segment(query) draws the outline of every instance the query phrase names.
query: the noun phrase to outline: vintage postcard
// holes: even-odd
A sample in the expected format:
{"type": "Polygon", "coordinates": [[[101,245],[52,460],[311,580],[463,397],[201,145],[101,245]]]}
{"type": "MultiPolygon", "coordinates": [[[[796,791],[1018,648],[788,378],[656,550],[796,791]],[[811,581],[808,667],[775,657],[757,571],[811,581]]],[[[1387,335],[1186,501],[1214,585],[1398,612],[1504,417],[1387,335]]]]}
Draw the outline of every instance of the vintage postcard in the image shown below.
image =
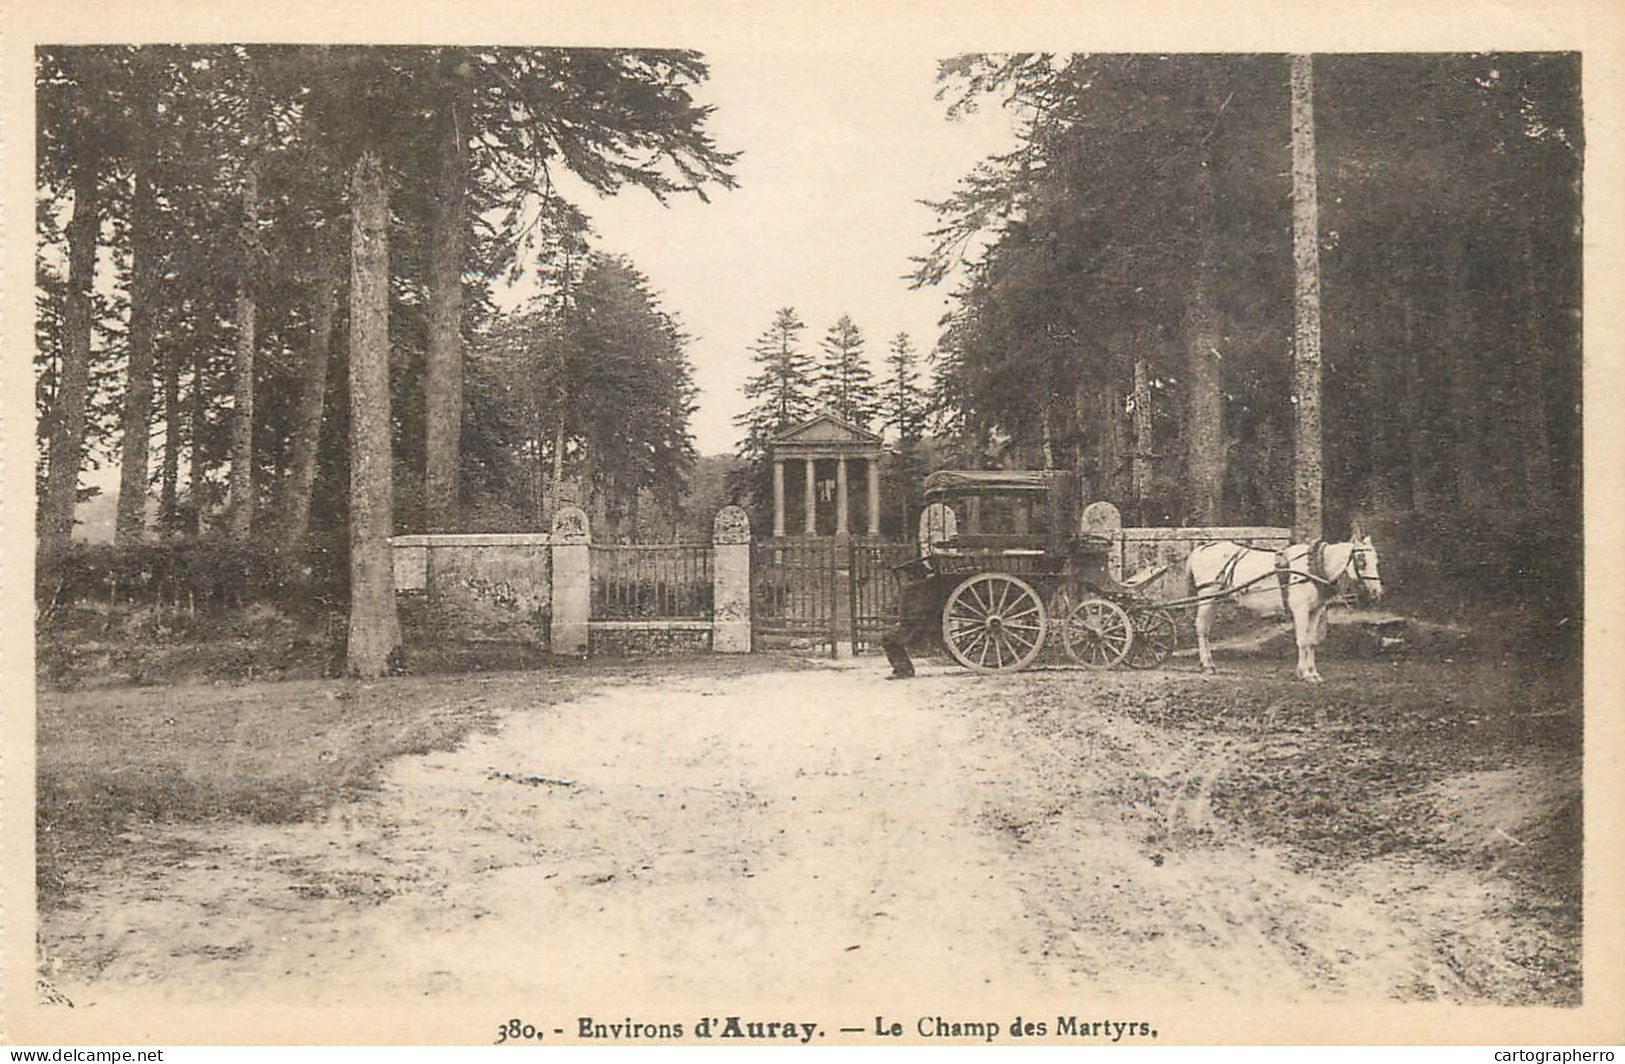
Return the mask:
{"type": "Polygon", "coordinates": [[[3,464],[0,1035],[13,1044],[1116,1045],[1256,1043],[1614,1044],[1621,1025],[1619,538],[1621,16],[1606,4],[1311,5],[589,4],[199,5],[28,5],[5,15],[3,464]]]}

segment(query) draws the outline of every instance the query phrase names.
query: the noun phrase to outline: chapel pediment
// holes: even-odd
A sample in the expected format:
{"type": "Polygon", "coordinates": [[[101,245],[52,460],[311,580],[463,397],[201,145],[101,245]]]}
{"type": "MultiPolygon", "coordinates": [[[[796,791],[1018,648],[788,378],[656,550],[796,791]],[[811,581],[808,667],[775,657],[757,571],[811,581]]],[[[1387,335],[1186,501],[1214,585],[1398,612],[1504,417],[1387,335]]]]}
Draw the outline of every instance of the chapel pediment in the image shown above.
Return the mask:
{"type": "Polygon", "coordinates": [[[871,445],[879,443],[880,437],[856,426],[832,413],[823,412],[787,429],[773,437],[771,441],[772,445],[795,444],[856,444],[871,445]]]}

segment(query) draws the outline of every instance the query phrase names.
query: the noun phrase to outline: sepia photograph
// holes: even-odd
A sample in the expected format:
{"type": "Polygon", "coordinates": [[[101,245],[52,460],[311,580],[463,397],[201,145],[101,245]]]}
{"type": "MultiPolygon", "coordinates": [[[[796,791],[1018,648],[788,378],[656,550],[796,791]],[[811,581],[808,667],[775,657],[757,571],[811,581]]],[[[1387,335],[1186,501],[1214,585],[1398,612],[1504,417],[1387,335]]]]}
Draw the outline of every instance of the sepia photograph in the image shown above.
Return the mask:
{"type": "Polygon", "coordinates": [[[534,18],[393,24],[377,10],[332,32],[266,21],[31,25],[7,46],[6,618],[6,979],[12,1043],[898,1044],[1617,1043],[1604,1002],[1618,992],[1617,830],[1619,709],[1597,576],[1620,561],[1595,492],[1618,481],[1596,327],[1598,255],[1618,257],[1593,151],[1614,149],[1619,68],[1613,15],[1595,41],[1563,31],[1308,47],[1291,37],[1062,31],[932,32],[924,11],[799,17],[559,24],[534,18]]]}

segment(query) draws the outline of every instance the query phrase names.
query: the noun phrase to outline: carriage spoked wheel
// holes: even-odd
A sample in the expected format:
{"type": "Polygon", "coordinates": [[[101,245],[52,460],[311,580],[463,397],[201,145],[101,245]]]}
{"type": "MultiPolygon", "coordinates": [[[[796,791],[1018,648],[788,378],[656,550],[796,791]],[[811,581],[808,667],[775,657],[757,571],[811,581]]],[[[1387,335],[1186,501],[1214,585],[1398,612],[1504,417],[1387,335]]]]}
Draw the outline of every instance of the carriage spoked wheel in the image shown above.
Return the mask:
{"type": "Polygon", "coordinates": [[[943,640],[952,656],[963,665],[981,673],[1022,669],[1035,660],[1042,648],[1047,630],[1047,614],[1041,597],[1027,581],[1005,573],[990,572],[976,575],[960,583],[949,595],[942,611],[943,640]]]}
{"type": "Polygon", "coordinates": [[[1096,669],[1110,669],[1125,660],[1135,639],[1135,628],[1128,615],[1121,607],[1106,599],[1092,598],[1079,603],[1065,617],[1062,627],[1064,646],[1069,656],[1077,663],[1096,669]]]}
{"type": "Polygon", "coordinates": [[[1172,613],[1160,606],[1129,610],[1130,619],[1133,626],[1133,640],[1125,661],[1129,667],[1139,669],[1157,668],[1170,657],[1177,644],[1177,625],[1172,613]]]}

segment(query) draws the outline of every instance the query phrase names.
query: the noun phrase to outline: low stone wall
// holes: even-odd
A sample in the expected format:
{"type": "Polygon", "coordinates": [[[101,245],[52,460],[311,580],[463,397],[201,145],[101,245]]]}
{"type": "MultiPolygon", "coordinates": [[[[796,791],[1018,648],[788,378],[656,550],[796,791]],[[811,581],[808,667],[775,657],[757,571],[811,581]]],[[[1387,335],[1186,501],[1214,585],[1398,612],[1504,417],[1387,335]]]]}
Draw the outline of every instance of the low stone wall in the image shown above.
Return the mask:
{"type": "Polygon", "coordinates": [[[392,541],[396,591],[425,593],[438,623],[445,624],[461,638],[532,642],[547,645],[552,607],[551,582],[551,536],[543,534],[467,535],[433,535],[396,536],[392,541]]]}
{"type": "Polygon", "coordinates": [[[1269,526],[1212,526],[1178,528],[1132,527],[1119,529],[1117,556],[1120,575],[1132,574],[1141,569],[1166,565],[1168,569],[1156,580],[1146,586],[1146,593],[1153,599],[1167,600],[1188,597],[1192,592],[1187,588],[1183,565],[1193,548],[1200,543],[1221,540],[1231,541],[1244,545],[1277,550],[1290,544],[1290,529],[1269,526]]]}
{"type": "Polygon", "coordinates": [[[663,622],[592,622],[589,631],[589,655],[616,657],[677,655],[710,651],[712,647],[712,626],[710,622],[696,621],[667,621],[663,622]]]}
{"type": "Polygon", "coordinates": [[[1120,578],[1144,569],[1167,566],[1166,571],[1156,580],[1145,586],[1146,593],[1153,599],[1166,600],[1188,597],[1191,593],[1186,586],[1184,564],[1192,549],[1204,541],[1232,541],[1243,545],[1276,550],[1291,544],[1291,530],[1283,527],[1263,526],[1122,527],[1120,511],[1110,503],[1102,501],[1089,504],[1081,513],[1082,531],[1110,537],[1117,542],[1111,560],[1112,574],[1120,578]]]}
{"type": "Polygon", "coordinates": [[[561,507],[549,533],[407,535],[391,539],[396,592],[425,595],[432,617],[455,639],[528,642],[560,655],[654,653],[674,653],[696,650],[742,653],[751,651],[749,521],[741,509],[729,505],[716,514],[710,551],[710,616],[705,618],[666,618],[634,621],[591,618],[591,535],[586,514],[575,506],[561,507]]]}

